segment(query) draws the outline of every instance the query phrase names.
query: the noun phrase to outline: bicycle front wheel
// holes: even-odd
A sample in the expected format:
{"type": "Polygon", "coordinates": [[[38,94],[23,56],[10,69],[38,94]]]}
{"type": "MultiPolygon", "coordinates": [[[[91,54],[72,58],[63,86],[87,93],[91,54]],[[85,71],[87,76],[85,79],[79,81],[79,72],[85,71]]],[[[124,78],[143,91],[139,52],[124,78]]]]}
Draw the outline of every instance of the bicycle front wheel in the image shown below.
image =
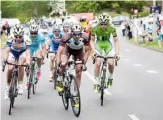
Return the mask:
{"type": "Polygon", "coordinates": [[[69,96],[68,92],[69,94],[68,89],[67,87],[64,87],[64,90],[62,96],[62,100],[65,110],[68,110],[69,104],[69,96]]]}
{"type": "Polygon", "coordinates": [[[16,83],[17,78],[14,74],[11,80],[11,85],[9,90],[10,104],[9,111],[9,115],[11,115],[11,110],[14,106],[14,103],[16,95],[17,88],[15,83],[16,83]]]}
{"type": "Polygon", "coordinates": [[[106,73],[106,69],[103,69],[102,72],[101,85],[100,89],[101,93],[101,99],[100,97],[101,101],[101,106],[103,106],[103,102],[104,96],[105,85],[106,73]]]}
{"type": "Polygon", "coordinates": [[[76,80],[74,76],[72,75],[70,75],[71,82],[70,89],[71,97],[70,98],[72,109],[73,112],[76,117],[78,117],[80,114],[81,109],[81,105],[80,92],[78,87],[77,86],[76,80]]]}

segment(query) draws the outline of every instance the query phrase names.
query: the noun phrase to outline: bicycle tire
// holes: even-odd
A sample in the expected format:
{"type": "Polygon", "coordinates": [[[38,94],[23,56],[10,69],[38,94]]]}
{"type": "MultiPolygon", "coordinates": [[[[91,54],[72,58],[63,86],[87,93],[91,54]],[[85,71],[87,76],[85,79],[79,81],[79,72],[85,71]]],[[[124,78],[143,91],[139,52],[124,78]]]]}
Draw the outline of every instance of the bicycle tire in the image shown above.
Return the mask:
{"type": "MultiPolygon", "coordinates": [[[[34,78],[36,77],[32,77],[32,90],[34,95],[36,92],[36,86],[37,82],[36,84],[36,78],[34,78]]],[[[33,76],[36,76],[36,74],[35,70],[33,68],[32,72],[33,71],[32,73],[35,73],[35,75],[33,76]]],[[[32,75],[33,75],[34,74],[32,74],[32,75]]]]}
{"type": "Polygon", "coordinates": [[[55,64],[53,77],[54,84],[54,88],[56,91],[57,78],[57,61],[55,59],[55,64]]]}
{"type": "MultiPolygon", "coordinates": [[[[72,109],[73,112],[76,117],[79,117],[81,109],[81,105],[80,92],[78,87],[77,86],[76,80],[74,76],[72,75],[70,75],[71,83],[72,85],[73,80],[75,84],[73,85],[75,85],[74,88],[76,85],[77,92],[77,94],[78,95],[74,96],[71,94],[71,90],[70,92],[71,96],[70,98],[72,109]],[[78,99],[79,104],[78,111],[75,110],[74,102],[73,99],[74,97],[78,97],[79,101],[78,99]]],[[[71,85],[70,84],[70,86],[71,86],[71,85]]]]}
{"type": "Polygon", "coordinates": [[[17,87],[16,89],[15,82],[16,80],[15,71],[12,76],[13,76],[11,80],[11,85],[9,90],[10,104],[9,111],[9,115],[11,115],[11,110],[14,106],[15,98],[15,94],[17,87]]]}
{"type": "Polygon", "coordinates": [[[101,98],[100,96],[101,102],[101,106],[103,106],[104,93],[105,87],[105,82],[106,74],[106,70],[104,68],[102,71],[101,85],[100,92],[101,90],[101,98]]]}
{"type": "Polygon", "coordinates": [[[69,98],[67,88],[65,86],[62,96],[62,100],[65,110],[68,110],[69,104],[69,98]]]}
{"type": "Polygon", "coordinates": [[[31,89],[33,76],[33,73],[31,72],[29,80],[29,85],[28,92],[27,96],[29,100],[30,99],[31,89]]]}
{"type": "Polygon", "coordinates": [[[33,94],[36,94],[36,84],[32,84],[33,92],[33,94]]]}

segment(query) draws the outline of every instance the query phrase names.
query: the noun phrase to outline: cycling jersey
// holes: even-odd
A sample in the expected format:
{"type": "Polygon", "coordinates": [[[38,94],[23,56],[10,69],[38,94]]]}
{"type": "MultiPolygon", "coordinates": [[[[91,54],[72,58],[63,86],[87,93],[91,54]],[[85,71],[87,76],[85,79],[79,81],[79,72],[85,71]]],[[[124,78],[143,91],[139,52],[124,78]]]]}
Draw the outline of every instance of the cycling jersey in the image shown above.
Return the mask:
{"type": "Polygon", "coordinates": [[[113,50],[114,50],[113,46],[114,42],[113,41],[113,37],[117,37],[117,34],[116,29],[113,25],[109,25],[105,30],[101,29],[100,25],[97,26],[92,29],[91,35],[96,37],[95,45],[96,49],[96,51],[97,51],[101,54],[102,54],[102,50],[104,50],[106,54],[107,54],[113,50]]]}
{"type": "Polygon", "coordinates": [[[21,43],[17,43],[15,39],[12,39],[12,36],[10,39],[10,36],[6,43],[6,47],[10,47],[10,53],[12,53],[15,58],[17,58],[24,52],[28,49],[29,50],[30,50],[31,42],[30,38],[28,36],[24,36],[24,38],[22,42],[21,43]]]}
{"type": "Polygon", "coordinates": [[[66,33],[68,34],[65,34],[62,38],[60,42],[60,45],[65,47],[63,53],[63,54],[68,56],[73,55],[74,55],[75,62],[77,60],[83,60],[84,58],[84,54],[83,47],[84,45],[88,46],[89,44],[89,37],[87,33],[82,33],[82,37],[77,41],[75,41],[72,37],[71,33],[66,33]]]}
{"type": "Polygon", "coordinates": [[[39,51],[37,50],[41,49],[42,45],[45,44],[45,39],[43,35],[38,33],[35,38],[32,38],[31,34],[30,36],[29,36],[31,40],[32,44],[31,42],[31,53],[30,53],[32,57],[34,53],[34,52],[39,51]]]}
{"type": "Polygon", "coordinates": [[[50,52],[52,52],[56,53],[58,49],[60,41],[62,37],[62,34],[59,34],[59,36],[55,36],[54,33],[49,33],[48,35],[48,39],[50,39],[50,52]]]}

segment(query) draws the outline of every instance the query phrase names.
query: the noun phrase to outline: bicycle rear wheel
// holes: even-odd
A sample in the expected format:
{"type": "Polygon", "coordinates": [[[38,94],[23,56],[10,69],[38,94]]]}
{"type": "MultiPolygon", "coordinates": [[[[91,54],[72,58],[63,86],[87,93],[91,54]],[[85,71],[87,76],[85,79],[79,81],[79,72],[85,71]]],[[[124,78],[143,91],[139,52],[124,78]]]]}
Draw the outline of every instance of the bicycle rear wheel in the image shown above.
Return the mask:
{"type": "Polygon", "coordinates": [[[70,75],[71,83],[70,87],[72,87],[72,89],[70,88],[71,97],[70,98],[72,109],[75,116],[78,117],[80,115],[81,107],[80,92],[78,87],[77,86],[76,80],[74,76],[72,75],[70,75]]]}
{"type": "Polygon", "coordinates": [[[14,74],[11,80],[11,85],[9,90],[10,104],[9,111],[9,115],[11,115],[11,110],[14,106],[15,97],[17,88],[16,89],[16,84],[15,83],[17,82],[15,82],[17,79],[15,75],[14,74]]]}
{"type": "Polygon", "coordinates": [[[36,92],[36,84],[32,84],[33,92],[34,95],[36,92]]]}
{"type": "Polygon", "coordinates": [[[31,89],[33,76],[33,73],[31,72],[29,80],[28,92],[27,96],[29,100],[30,99],[31,89]]]}
{"type": "Polygon", "coordinates": [[[57,79],[57,61],[55,59],[55,64],[53,76],[54,85],[54,89],[56,89],[57,79]]]}
{"type": "Polygon", "coordinates": [[[100,96],[101,102],[101,106],[103,106],[104,93],[105,87],[105,82],[106,74],[106,70],[103,69],[102,72],[101,85],[100,89],[101,93],[101,98],[100,96]]]}

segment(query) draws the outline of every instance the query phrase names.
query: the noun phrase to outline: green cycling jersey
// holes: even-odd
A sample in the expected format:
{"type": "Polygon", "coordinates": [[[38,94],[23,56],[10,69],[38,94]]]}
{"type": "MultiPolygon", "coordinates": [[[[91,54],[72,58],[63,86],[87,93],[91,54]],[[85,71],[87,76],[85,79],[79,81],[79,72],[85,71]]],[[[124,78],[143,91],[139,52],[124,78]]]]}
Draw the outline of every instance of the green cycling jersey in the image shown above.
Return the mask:
{"type": "Polygon", "coordinates": [[[116,28],[112,25],[108,25],[106,29],[104,31],[100,26],[99,24],[97,27],[96,25],[96,27],[92,29],[92,33],[91,34],[96,37],[96,41],[95,42],[96,46],[95,46],[97,51],[101,53],[102,53],[102,50],[106,51],[104,52],[108,54],[113,48],[113,37],[117,37],[117,35],[116,28]]]}

